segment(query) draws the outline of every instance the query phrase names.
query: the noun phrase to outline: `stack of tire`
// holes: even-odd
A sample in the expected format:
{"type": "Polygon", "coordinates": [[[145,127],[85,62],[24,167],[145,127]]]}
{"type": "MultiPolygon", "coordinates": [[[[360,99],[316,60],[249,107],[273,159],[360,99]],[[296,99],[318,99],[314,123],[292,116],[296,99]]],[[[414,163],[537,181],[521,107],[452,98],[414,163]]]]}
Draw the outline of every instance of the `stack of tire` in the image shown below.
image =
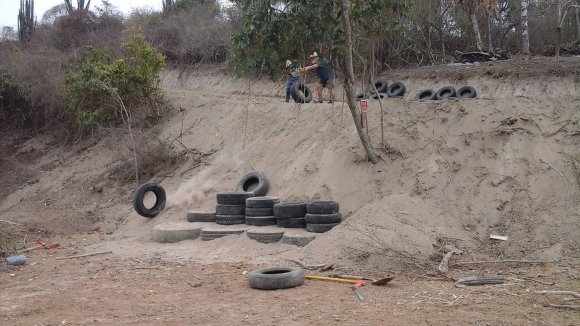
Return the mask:
{"type": "Polygon", "coordinates": [[[274,215],[273,207],[280,202],[279,197],[267,196],[260,197],[255,197],[247,198],[245,204],[245,224],[255,226],[261,226],[276,225],[276,219],[274,215]]]}
{"type": "Polygon", "coordinates": [[[299,202],[297,203],[279,203],[275,205],[273,209],[274,215],[276,219],[276,223],[278,227],[289,228],[306,228],[306,223],[305,216],[307,212],[307,204],[303,202],[299,202]]]}
{"type": "Polygon", "coordinates": [[[217,194],[217,199],[215,223],[223,225],[245,224],[245,220],[246,200],[255,196],[254,192],[241,192],[236,191],[232,192],[221,192],[217,194]]]}
{"type": "Polygon", "coordinates": [[[339,204],[334,201],[316,201],[307,204],[307,214],[305,215],[306,227],[307,231],[317,233],[323,233],[330,230],[342,222],[342,216],[339,211],[339,204]]]}
{"type": "Polygon", "coordinates": [[[423,90],[416,94],[415,100],[421,101],[428,100],[443,100],[453,98],[458,98],[462,99],[467,98],[475,98],[477,95],[476,89],[471,86],[466,86],[462,87],[457,90],[451,86],[445,86],[436,91],[429,89],[423,90]]]}
{"type": "Polygon", "coordinates": [[[378,80],[374,82],[374,87],[370,87],[370,89],[366,92],[360,93],[356,96],[356,100],[359,101],[365,99],[373,99],[396,98],[401,98],[406,94],[406,89],[405,85],[401,82],[395,82],[389,85],[386,81],[382,80],[378,80]]]}

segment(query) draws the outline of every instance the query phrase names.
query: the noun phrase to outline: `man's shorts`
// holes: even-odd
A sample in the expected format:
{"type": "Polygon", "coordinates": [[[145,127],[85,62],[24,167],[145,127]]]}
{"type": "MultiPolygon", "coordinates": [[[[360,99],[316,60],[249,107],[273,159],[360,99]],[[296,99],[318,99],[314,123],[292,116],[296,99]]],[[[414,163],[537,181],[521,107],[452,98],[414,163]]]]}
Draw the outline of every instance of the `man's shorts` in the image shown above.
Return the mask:
{"type": "Polygon", "coordinates": [[[335,85],[335,79],[336,79],[334,71],[330,74],[330,75],[328,79],[320,79],[319,82],[323,87],[328,88],[333,88],[335,85]]]}

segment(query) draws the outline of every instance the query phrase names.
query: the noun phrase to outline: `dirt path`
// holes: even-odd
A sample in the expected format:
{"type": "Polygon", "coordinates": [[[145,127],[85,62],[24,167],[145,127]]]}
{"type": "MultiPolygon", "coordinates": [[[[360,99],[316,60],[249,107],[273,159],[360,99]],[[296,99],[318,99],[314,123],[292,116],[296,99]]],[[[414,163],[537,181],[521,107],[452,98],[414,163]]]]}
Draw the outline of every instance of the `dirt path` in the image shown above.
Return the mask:
{"type": "MultiPolygon", "coordinates": [[[[533,290],[554,289],[578,289],[577,272],[563,268],[549,267],[511,269],[507,268],[501,270],[508,280],[505,284],[461,289],[454,287],[453,282],[420,277],[412,279],[401,275],[386,287],[368,285],[360,289],[366,297],[364,302],[359,302],[348,285],[314,281],[308,281],[298,288],[273,291],[263,291],[251,289],[244,274],[257,267],[248,262],[211,264],[206,266],[179,260],[165,261],[153,251],[148,259],[140,259],[105,255],[79,259],[56,261],[54,257],[84,252],[84,243],[96,240],[95,235],[67,242],[70,249],[30,252],[28,266],[3,268],[0,274],[0,324],[5,325],[237,325],[395,325],[574,325],[580,316],[580,312],[542,306],[556,300],[532,294],[533,290]],[[548,282],[556,282],[554,286],[543,285],[525,278],[548,282]]],[[[475,275],[478,271],[463,271],[467,275],[475,275]]]]}

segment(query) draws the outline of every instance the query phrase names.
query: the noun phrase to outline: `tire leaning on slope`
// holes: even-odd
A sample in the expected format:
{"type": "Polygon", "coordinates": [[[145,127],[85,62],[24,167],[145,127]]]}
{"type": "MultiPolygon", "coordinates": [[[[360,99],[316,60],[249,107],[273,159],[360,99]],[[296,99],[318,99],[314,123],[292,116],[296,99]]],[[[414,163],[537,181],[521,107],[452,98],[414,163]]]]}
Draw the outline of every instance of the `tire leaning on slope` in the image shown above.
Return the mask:
{"type": "Polygon", "coordinates": [[[135,210],[138,214],[147,218],[153,218],[161,212],[165,206],[166,202],[166,195],[165,191],[163,187],[157,184],[153,183],[145,183],[137,188],[133,196],[132,200],[133,206],[135,210]],[[144,203],[144,199],[145,195],[150,192],[153,192],[156,197],[156,201],[152,208],[147,208],[144,203]]]}
{"type": "Polygon", "coordinates": [[[374,87],[371,87],[370,91],[374,93],[376,87],[376,93],[386,93],[388,89],[389,86],[387,82],[383,80],[378,80],[374,82],[374,87]]]}
{"type": "Polygon", "coordinates": [[[312,96],[313,96],[312,92],[308,86],[303,84],[298,83],[294,83],[294,84],[291,88],[291,92],[290,92],[293,99],[296,103],[308,103],[312,101],[312,96]]]}
{"type": "Polygon", "coordinates": [[[454,87],[450,86],[444,86],[437,91],[435,96],[437,100],[442,100],[446,99],[453,98],[456,96],[456,91],[454,87]]]}
{"type": "MultiPolygon", "coordinates": [[[[252,191],[256,197],[264,196],[268,193],[269,187],[269,181],[262,172],[258,171],[252,171],[244,176],[238,183],[235,188],[235,191],[241,192],[245,192],[252,191]],[[255,187],[251,187],[255,185],[255,187]]],[[[246,202],[244,198],[242,205],[246,205],[246,202]]],[[[254,196],[250,196],[245,199],[250,198],[254,196]]]]}
{"type": "Polygon", "coordinates": [[[456,92],[456,96],[459,98],[475,98],[477,95],[476,89],[470,86],[466,86],[459,88],[456,92]]]}
{"type": "Polygon", "coordinates": [[[401,97],[405,95],[406,91],[406,89],[405,85],[401,82],[395,82],[388,86],[387,94],[391,97],[401,97]]]}
{"type": "Polygon", "coordinates": [[[248,277],[250,285],[253,288],[267,290],[290,288],[298,286],[304,283],[304,270],[292,267],[275,267],[273,268],[267,268],[255,270],[249,273],[248,277]]]}
{"type": "Polygon", "coordinates": [[[434,100],[436,96],[436,92],[434,90],[430,89],[426,89],[416,94],[415,100],[419,101],[430,100],[434,100]]]}

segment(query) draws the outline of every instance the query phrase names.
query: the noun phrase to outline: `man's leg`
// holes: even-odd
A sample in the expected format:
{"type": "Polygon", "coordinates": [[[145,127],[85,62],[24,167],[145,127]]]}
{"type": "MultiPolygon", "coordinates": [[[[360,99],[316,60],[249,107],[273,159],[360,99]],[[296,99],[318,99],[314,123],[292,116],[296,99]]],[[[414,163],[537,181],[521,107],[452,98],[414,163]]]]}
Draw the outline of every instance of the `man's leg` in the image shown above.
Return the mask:
{"type": "Polygon", "coordinates": [[[315,89],[317,93],[319,102],[323,102],[322,95],[323,85],[319,82],[317,82],[316,86],[315,84],[315,89]]]}

